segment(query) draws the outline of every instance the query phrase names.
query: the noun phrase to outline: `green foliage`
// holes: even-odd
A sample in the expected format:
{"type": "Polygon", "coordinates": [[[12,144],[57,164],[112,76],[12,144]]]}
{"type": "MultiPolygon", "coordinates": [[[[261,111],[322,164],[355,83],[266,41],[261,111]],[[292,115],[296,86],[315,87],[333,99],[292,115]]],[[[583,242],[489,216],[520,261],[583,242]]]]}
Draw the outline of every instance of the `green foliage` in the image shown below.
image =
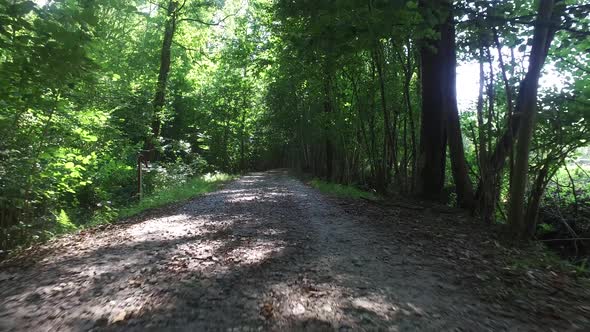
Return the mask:
{"type": "MultiPolygon", "coordinates": [[[[22,246],[39,241],[47,240],[57,235],[71,233],[79,230],[113,222],[135,216],[135,215],[168,205],[175,203],[181,203],[209,192],[215,191],[222,185],[234,179],[236,176],[220,173],[214,173],[192,178],[186,180],[180,183],[171,183],[167,186],[156,190],[137,203],[131,203],[127,205],[118,206],[109,201],[104,204],[98,204],[98,208],[93,212],[91,216],[77,215],[70,216],[64,209],[52,213],[52,221],[46,225],[42,231],[33,229],[33,234],[29,234],[28,240],[18,243],[22,246]]],[[[18,230],[22,231],[25,225],[21,225],[18,230]]]]}
{"type": "Polygon", "coordinates": [[[57,224],[56,231],[59,233],[71,232],[77,229],[77,227],[70,219],[70,218],[66,212],[62,209],[59,213],[55,215],[57,224]]]}
{"type": "MultiPolygon", "coordinates": [[[[382,192],[397,191],[409,195],[415,193],[420,182],[422,79],[420,54],[427,42],[435,45],[441,36],[436,27],[446,18],[446,10],[419,1],[343,0],[326,1],[280,0],[179,1],[171,52],[165,103],[155,119],[162,123],[160,137],[154,137],[158,159],[144,167],[143,191],[147,198],[137,206],[137,162],[153,132],[154,102],[166,23],[172,18],[167,11],[169,0],[148,1],[138,0],[49,1],[43,8],[28,0],[0,1],[0,208],[0,248],[9,248],[83,225],[79,220],[105,221],[178,200],[215,187],[215,181],[196,180],[203,174],[218,171],[234,174],[254,169],[277,167],[300,168],[327,181],[313,180],[315,187],[341,196],[375,198],[372,194],[345,185],[353,183],[382,192]]],[[[576,152],[588,145],[590,88],[589,49],[587,1],[567,1],[562,11],[560,27],[549,53],[547,70],[561,73],[563,85],[539,91],[539,114],[530,159],[529,188],[541,183],[542,205],[582,211],[590,194],[587,177],[572,165],[576,152]],[[572,174],[563,171],[565,163],[572,174]]],[[[533,1],[455,1],[457,59],[485,65],[480,120],[475,106],[460,113],[471,182],[478,183],[484,168],[480,157],[490,153],[506,131],[511,117],[508,106],[516,102],[520,82],[524,77],[534,24],[513,21],[535,17],[533,1]],[[498,45],[503,56],[506,82],[499,64],[498,45]]],[[[510,182],[509,160],[495,183],[499,196],[495,218],[502,221],[510,182]]],[[[447,180],[448,204],[456,202],[452,180],[447,180]]],[[[540,222],[545,233],[551,233],[552,222],[540,222]]],[[[447,167],[447,179],[452,179],[451,167],[447,167]]]]}
{"type": "Polygon", "coordinates": [[[120,218],[127,218],[148,210],[168,205],[172,203],[182,202],[219,188],[219,186],[235,178],[234,176],[217,172],[216,174],[207,174],[203,176],[190,179],[181,184],[171,185],[156,191],[142,199],[140,202],[129,207],[121,209],[117,216],[120,218]]]}
{"type": "Polygon", "coordinates": [[[311,186],[321,191],[322,192],[340,197],[358,199],[363,198],[371,200],[378,200],[379,198],[376,194],[372,192],[364,191],[358,188],[353,186],[345,185],[323,181],[319,179],[314,179],[309,182],[311,186]]]}
{"type": "MultiPolygon", "coordinates": [[[[31,1],[0,1],[0,138],[0,250],[22,245],[80,225],[80,220],[109,221],[116,217],[117,210],[134,202],[137,194],[137,160],[150,129],[150,114],[160,59],[159,55],[166,11],[158,5],[141,0],[53,1],[40,8],[31,1]]],[[[171,75],[168,93],[170,97],[163,113],[163,137],[159,138],[160,159],[145,170],[144,191],[148,196],[170,186],[221,168],[233,171],[250,166],[251,162],[238,162],[236,144],[238,132],[249,144],[254,106],[248,108],[245,120],[238,122],[244,96],[250,97],[250,91],[235,94],[228,117],[217,120],[219,113],[209,107],[209,102],[226,92],[218,89],[208,100],[204,96],[210,89],[197,90],[196,86],[216,70],[206,53],[214,59],[223,48],[212,48],[197,54],[189,49],[201,49],[229,38],[222,32],[199,22],[214,21],[213,13],[231,17],[238,8],[233,1],[209,3],[188,0],[180,18],[191,18],[197,21],[181,21],[173,46],[171,75]],[[228,134],[222,149],[211,149],[225,135],[226,127],[228,134]],[[230,162],[219,157],[227,152],[230,162]],[[196,68],[207,68],[202,73],[196,68]]],[[[241,91],[239,69],[224,89],[241,91]]],[[[249,157],[251,148],[245,147],[244,159],[249,157]]],[[[241,56],[243,64],[249,55],[247,50],[241,56]]],[[[233,24],[236,31],[246,23],[233,24]]],[[[230,51],[224,58],[235,58],[230,51]]],[[[221,103],[219,109],[228,107],[221,103]]]]}
{"type": "Polygon", "coordinates": [[[540,235],[542,236],[545,233],[550,233],[555,231],[555,227],[553,225],[545,223],[542,223],[538,225],[540,235]]]}

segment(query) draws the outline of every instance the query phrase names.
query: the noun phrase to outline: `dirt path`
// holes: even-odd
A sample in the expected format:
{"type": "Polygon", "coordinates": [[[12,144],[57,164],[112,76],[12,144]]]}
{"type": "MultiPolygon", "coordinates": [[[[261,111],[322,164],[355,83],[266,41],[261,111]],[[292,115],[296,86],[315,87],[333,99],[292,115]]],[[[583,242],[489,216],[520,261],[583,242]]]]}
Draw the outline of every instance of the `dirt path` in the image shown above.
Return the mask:
{"type": "Polygon", "coordinates": [[[280,171],[248,175],[215,192],[146,220],[115,226],[62,239],[48,246],[48,250],[31,263],[25,260],[16,263],[27,267],[5,267],[0,274],[0,331],[171,330],[197,331],[202,330],[249,331],[268,330],[381,330],[402,331],[425,330],[458,330],[462,331],[507,330],[516,331],[561,329],[584,330],[590,327],[589,321],[581,316],[551,318],[548,322],[530,318],[531,310],[506,307],[485,299],[468,281],[473,271],[460,265],[461,260],[437,259],[437,252],[449,250],[438,246],[438,236],[408,234],[415,227],[373,222],[353,205],[339,204],[280,171]]]}

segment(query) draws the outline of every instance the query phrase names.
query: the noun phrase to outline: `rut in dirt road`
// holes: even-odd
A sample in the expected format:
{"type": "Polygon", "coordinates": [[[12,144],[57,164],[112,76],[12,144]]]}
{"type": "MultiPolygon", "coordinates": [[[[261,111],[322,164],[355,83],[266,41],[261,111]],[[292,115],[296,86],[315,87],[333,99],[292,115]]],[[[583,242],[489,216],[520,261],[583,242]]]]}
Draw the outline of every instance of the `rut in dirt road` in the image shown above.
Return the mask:
{"type": "Polygon", "coordinates": [[[150,219],[112,226],[101,231],[89,232],[64,238],[49,245],[49,252],[27,267],[7,267],[3,273],[0,288],[0,330],[9,331],[196,330],[376,330],[535,330],[535,325],[508,315],[498,315],[498,308],[483,302],[468,289],[461,288],[454,281],[460,268],[424,255],[406,238],[400,238],[393,224],[388,227],[372,224],[366,218],[349,214],[321,194],[280,170],[245,176],[220,190],[164,212],[150,219]]]}

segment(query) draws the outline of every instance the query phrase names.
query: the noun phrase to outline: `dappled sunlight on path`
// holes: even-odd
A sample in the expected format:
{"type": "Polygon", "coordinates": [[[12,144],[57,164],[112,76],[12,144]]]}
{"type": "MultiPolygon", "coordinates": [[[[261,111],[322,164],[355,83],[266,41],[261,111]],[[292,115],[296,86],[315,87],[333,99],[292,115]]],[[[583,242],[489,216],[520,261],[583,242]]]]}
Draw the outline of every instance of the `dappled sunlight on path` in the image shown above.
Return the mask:
{"type": "Polygon", "coordinates": [[[450,330],[456,328],[471,330],[494,330],[517,329],[523,323],[508,317],[494,317],[483,303],[467,290],[460,290],[453,282],[455,270],[432,258],[422,257],[415,247],[410,246],[388,229],[367,222],[363,217],[348,214],[314,190],[280,171],[246,175],[217,192],[205,195],[182,206],[138,221],[112,226],[102,231],[88,232],[57,241],[50,252],[26,268],[8,267],[0,288],[0,330],[54,330],[65,331],[96,330],[201,330],[205,329],[272,330],[294,329],[317,330],[333,329],[348,330],[450,330]]]}

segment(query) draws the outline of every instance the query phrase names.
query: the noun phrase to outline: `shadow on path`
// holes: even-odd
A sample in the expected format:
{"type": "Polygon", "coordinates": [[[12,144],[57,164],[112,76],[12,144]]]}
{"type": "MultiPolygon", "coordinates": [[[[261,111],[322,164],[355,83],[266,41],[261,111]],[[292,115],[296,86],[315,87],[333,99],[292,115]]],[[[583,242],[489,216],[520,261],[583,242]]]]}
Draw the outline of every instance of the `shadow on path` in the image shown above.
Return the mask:
{"type": "Polygon", "coordinates": [[[419,248],[409,245],[390,226],[380,226],[368,223],[362,217],[350,215],[315,191],[279,170],[245,176],[217,192],[208,194],[166,213],[138,222],[119,225],[101,232],[77,235],[60,242],[53,252],[28,268],[10,268],[0,286],[0,331],[158,330],[300,330],[451,330],[457,328],[465,330],[529,330],[527,323],[493,314],[497,309],[479,301],[470,291],[456,286],[457,267],[422,255],[419,248]]]}

